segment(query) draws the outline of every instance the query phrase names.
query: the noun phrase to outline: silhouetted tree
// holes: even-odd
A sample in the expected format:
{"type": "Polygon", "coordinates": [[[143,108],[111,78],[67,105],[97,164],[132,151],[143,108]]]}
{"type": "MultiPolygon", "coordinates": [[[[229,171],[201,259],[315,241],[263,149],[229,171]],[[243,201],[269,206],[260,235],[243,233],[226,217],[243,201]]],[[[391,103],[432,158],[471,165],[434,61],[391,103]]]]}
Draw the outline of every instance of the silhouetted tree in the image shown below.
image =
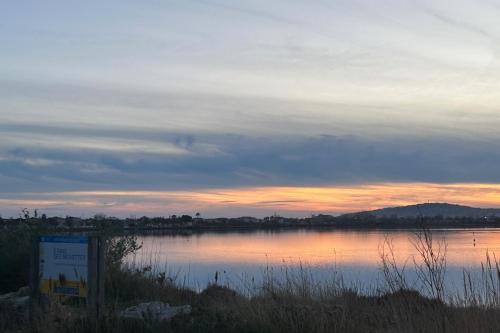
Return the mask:
{"type": "Polygon", "coordinates": [[[181,217],[181,221],[184,223],[193,221],[192,220],[192,217],[189,215],[182,215],[181,217]]]}

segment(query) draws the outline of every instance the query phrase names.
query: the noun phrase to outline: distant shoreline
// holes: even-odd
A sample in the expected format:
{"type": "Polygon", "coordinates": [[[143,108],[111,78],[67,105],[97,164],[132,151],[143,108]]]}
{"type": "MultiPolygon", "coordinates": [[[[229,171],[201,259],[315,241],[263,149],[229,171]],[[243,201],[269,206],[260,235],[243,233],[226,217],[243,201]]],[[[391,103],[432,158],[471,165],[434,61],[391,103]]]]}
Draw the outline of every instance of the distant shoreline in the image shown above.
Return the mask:
{"type": "Polygon", "coordinates": [[[40,215],[36,209],[32,212],[25,208],[19,218],[0,219],[0,229],[11,228],[23,225],[63,231],[94,231],[104,229],[110,229],[126,231],[181,231],[186,230],[191,231],[262,230],[295,229],[306,229],[310,228],[323,229],[411,229],[434,228],[500,228],[500,209],[492,209],[478,208],[446,203],[428,203],[407,206],[393,207],[336,216],[320,214],[302,218],[292,218],[276,215],[260,218],[245,216],[234,218],[221,217],[217,218],[202,218],[199,212],[195,216],[185,215],[171,215],[167,217],[141,217],[119,218],[98,214],[90,218],[82,218],[70,216],[62,217],[47,217],[45,213],[40,215]]]}
{"type": "Polygon", "coordinates": [[[239,218],[231,219],[227,218],[211,219],[192,218],[187,216],[179,218],[149,218],[131,219],[101,218],[83,219],[71,217],[63,218],[54,217],[48,218],[36,218],[0,219],[0,229],[9,229],[21,227],[26,225],[40,227],[48,231],[65,232],[93,232],[101,230],[113,230],[117,232],[176,232],[207,232],[277,230],[369,230],[406,230],[427,228],[442,229],[500,228],[500,218],[495,217],[489,218],[444,218],[440,217],[428,218],[380,218],[367,216],[359,217],[338,217],[324,216],[301,219],[276,217],[269,220],[250,218],[239,218]]]}

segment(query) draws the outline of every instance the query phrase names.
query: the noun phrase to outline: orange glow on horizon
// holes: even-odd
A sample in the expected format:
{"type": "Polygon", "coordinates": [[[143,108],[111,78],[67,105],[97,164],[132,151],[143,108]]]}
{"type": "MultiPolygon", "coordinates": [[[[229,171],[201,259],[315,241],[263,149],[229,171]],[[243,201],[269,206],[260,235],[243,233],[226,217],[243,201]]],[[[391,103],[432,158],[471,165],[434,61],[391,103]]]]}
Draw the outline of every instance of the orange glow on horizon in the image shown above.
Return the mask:
{"type": "Polygon", "coordinates": [[[362,210],[368,210],[392,206],[408,205],[426,202],[444,202],[457,203],[474,206],[487,207],[500,205],[500,184],[444,184],[422,183],[386,183],[376,184],[323,187],[258,187],[227,189],[207,189],[196,191],[134,191],[88,192],[74,192],[66,194],[112,197],[137,197],[157,199],[174,199],[187,202],[194,202],[204,205],[269,207],[289,211],[307,211],[339,213],[362,210]]]}
{"type": "Polygon", "coordinates": [[[257,187],[164,191],[86,191],[24,194],[22,199],[0,199],[0,206],[15,205],[31,207],[36,204],[37,208],[56,207],[61,209],[82,208],[88,210],[94,207],[99,211],[120,214],[133,214],[137,212],[150,212],[154,214],[160,212],[190,212],[194,210],[205,212],[227,210],[237,214],[238,210],[250,209],[256,212],[260,211],[265,212],[274,211],[282,214],[293,213],[326,213],[335,214],[427,202],[446,202],[481,207],[500,207],[500,184],[484,184],[474,183],[452,184],[422,183],[376,183],[374,184],[345,185],[318,187],[257,187]]]}

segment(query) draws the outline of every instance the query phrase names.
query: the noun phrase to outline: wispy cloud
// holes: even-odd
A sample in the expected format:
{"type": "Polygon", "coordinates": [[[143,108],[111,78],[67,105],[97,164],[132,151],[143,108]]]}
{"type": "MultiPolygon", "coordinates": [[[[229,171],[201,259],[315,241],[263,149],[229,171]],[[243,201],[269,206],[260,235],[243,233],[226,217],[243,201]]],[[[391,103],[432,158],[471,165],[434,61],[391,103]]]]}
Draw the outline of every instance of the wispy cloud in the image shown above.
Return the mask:
{"type": "Polygon", "coordinates": [[[181,189],[207,187],[224,187],[292,185],[304,186],[311,185],[358,183],[378,181],[461,182],[500,182],[496,166],[500,161],[500,156],[497,152],[498,138],[489,139],[429,136],[428,138],[370,138],[353,135],[270,135],[181,132],[143,128],[55,127],[50,125],[18,124],[9,128],[9,124],[1,126],[4,139],[0,144],[0,172],[9,186],[0,188],[0,192],[51,191],[89,189],[123,189],[132,190],[155,189],[181,189]]]}
{"type": "MultiPolygon", "coordinates": [[[[5,207],[22,193],[101,191],[183,191],[211,188],[229,189],[273,187],[312,187],[401,182],[462,183],[499,183],[500,113],[500,75],[498,7],[493,1],[443,0],[385,1],[246,1],[207,0],[143,3],[121,1],[73,3],[57,1],[42,5],[35,1],[2,3],[0,7],[0,43],[4,46],[0,63],[0,193],[12,195],[3,201],[5,207]]],[[[265,206],[292,205],[296,198],[268,197],[258,201],[265,206]]],[[[126,206],[112,199],[102,208],[117,207],[140,210],[141,203],[128,202],[126,206]]],[[[90,206],[102,207],[102,201],[86,200],[90,206]]],[[[229,196],[220,202],[235,202],[240,200],[229,196]]]]}

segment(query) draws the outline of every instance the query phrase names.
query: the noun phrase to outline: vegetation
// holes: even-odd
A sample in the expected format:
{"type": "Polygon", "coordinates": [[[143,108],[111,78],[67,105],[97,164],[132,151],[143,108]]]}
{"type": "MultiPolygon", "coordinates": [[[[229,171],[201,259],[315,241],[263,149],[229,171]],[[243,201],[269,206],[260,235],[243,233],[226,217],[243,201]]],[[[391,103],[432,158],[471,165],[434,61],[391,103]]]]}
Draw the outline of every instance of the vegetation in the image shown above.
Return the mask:
{"type": "Polygon", "coordinates": [[[23,286],[29,285],[29,274],[31,247],[32,238],[36,235],[42,233],[47,229],[45,223],[38,223],[45,220],[38,218],[38,213],[35,212],[36,218],[30,216],[30,212],[24,208],[23,213],[15,227],[7,228],[0,232],[0,293],[15,290],[23,286]]]}
{"type": "MultiPolygon", "coordinates": [[[[340,276],[334,276],[328,281],[316,281],[305,266],[287,275],[285,279],[275,277],[270,269],[265,275],[263,284],[251,292],[240,294],[224,286],[213,283],[200,293],[187,289],[177,283],[176,279],[153,267],[140,268],[124,265],[123,259],[141,247],[134,236],[114,237],[109,240],[106,255],[108,272],[106,282],[106,314],[98,323],[90,321],[80,307],[69,299],[54,300],[44,312],[35,311],[33,325],[29,324],[26,313],[8,304],[0,302],[0,332],[9,332],[145,332],[491,332],[500,331],[500,264],[493,255],[487,254],[481,281],[474,281],[470,274],[464,272],[464,292],[462,296],[447,297],[444,292],[443,282],[446,271],[446,244],[433,236],[429,230],[425,229],[416,234],[414,246],[420,254],[420,259],[413,262],[423,289],[419,292],[409,289],[405,276],[406,267],[398,266],[390,238],[381,247],[381,269],[384,274],[386,284],[379,289],[361,293],[358,289],[346,285],[340,276]],[[138,302],[160,301],[175,305],[188,304],[192,306],[192,313],[179,315],[168,321],[157,321],[147,317],[143,320],[119,318],[119,311],[138,302]]],[[[19,233],[2,233],[0,246],[10,251],[1,251],[3,263],[8,263],[13,271],[1,270],[0,280],[3,288],[13,290],[19,286],[12,283],[14,277],[23,277],[26,272],[20,267],[29,261],[29,239],[39,228],[29,217],[19,233]],[[12,244],[12,239],[22,240],[12,244]]],[[[102,233],[111,232],[103,228],[102,233]]]]}

